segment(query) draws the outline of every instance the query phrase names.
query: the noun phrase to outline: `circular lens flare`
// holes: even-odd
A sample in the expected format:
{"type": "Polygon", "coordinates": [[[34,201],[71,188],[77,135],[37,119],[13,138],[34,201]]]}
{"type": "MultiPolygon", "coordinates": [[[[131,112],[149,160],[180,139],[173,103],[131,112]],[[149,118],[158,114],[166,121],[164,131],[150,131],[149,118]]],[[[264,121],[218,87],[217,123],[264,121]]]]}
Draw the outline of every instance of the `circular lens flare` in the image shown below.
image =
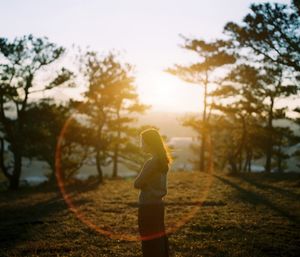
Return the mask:
{"type": "MultiPolygon", "coordinates": [[[[91,221],[79,208],[75,206],[71,195],[67,192],[62,172],[62,168],[61,164],[62,160],[62,147],[64,138],[67,131],[72,121],[76,121],[73,113],[66,121],[63,126],[60,132],[57,143],[56,147],[55,160],[55,173],[58,185],[63,198],[67,205],[70,211],[72,211],[78,219],[89,227],[96,231],[113,239],[132,241],[148,240],[152,239],[176,232],[180,227],[184,225],[191,220],[202,205],[207,196],[212,183],[213,175],[212,177],[213,167],[213,155],[211,140],[210,136],[208,136],[207,141],[209,155],[208,164],[208,179],[203,191],[201,193],[199,192],[198,196],[195,200],[196,203],[190,211],[180,218],[180,219],[177,223],[172,225],[172,227],[167,227],[165,231],[162,231],[148,235],[139,236],[130,234],[120,233],[109,231],[91,221]]],[[[168,205],[166,202],[166,206],[168,205]]]]}

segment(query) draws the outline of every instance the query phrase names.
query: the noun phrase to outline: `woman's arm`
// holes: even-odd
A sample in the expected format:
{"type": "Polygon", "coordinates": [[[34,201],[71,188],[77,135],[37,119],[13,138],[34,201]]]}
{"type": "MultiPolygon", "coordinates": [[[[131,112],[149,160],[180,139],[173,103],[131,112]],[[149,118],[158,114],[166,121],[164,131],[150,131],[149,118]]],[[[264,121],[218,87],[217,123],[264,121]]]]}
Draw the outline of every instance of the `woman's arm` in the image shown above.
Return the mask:
{"type": "Polygon", "coordinates": [[[151,159],[146,162],[145,163],[141,171],[137,177],[136,178],[134,182],[134,188],[139,189],[143,189],[145,186],[150,177],[153,172],[154,169],[153,160],[151,159]]]}

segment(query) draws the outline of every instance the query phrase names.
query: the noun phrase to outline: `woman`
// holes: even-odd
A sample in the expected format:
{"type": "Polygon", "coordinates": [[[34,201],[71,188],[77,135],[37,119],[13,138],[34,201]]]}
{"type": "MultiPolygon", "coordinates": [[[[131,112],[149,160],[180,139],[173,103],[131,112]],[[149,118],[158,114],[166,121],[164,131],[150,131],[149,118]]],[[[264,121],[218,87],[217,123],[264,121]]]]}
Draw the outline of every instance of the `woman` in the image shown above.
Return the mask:
{"type": "Polygon", "coordinates": [[[134,187],[140,190],[139,199],[138,220],[139,232],[141,236],[142,244],[143,257],[165,257],[169,256],[169,252],[168,239],[165,232],[164,219],[165,206],[162,198],[167,194],[167,173],[169,169],[169,165],[172,160],[168,149],[158,131],[154,127],[141,132],[140,137],[142,150],[152,155],[152,158],[148,159],[144,164],[143,167],[134,182],[134,187]]]}

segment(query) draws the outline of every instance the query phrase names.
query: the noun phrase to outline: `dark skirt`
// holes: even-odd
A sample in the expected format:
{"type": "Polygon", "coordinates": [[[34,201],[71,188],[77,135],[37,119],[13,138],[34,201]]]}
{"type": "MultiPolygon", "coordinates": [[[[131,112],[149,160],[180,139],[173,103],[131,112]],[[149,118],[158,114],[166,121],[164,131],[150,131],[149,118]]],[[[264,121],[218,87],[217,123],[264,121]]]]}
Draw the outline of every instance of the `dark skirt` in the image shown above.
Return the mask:
{"type": "Polygon", "coordinates": [[[157,204],[139,204],[138,215],[138,220],[139,232],[141,237],[143,257],[169,257],[169,252],[168,239],[165,233],[164,217],[165,209],[164,203],[159,203],[157,204]]]}

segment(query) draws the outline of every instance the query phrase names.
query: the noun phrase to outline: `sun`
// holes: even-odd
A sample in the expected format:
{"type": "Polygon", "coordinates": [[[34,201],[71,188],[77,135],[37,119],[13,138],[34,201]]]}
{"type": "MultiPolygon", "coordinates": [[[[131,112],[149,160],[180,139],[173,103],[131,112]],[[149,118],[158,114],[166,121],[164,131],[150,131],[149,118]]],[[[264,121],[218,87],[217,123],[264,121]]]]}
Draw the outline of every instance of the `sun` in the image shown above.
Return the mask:
{"type": "Polygon", "coordinates": [[[141,73],[137,78],[138,92],[140,96],[141,101],[147,104],[151,104],[154,109],[158,109],[162,110],[178,112],[191,111],[201,111],[201,103],[203,99],[203,88],[199,85],[191,84],[183,81],[176,77],[165,72],[161,71],[162,72],[153,72],[141,73]]]}

